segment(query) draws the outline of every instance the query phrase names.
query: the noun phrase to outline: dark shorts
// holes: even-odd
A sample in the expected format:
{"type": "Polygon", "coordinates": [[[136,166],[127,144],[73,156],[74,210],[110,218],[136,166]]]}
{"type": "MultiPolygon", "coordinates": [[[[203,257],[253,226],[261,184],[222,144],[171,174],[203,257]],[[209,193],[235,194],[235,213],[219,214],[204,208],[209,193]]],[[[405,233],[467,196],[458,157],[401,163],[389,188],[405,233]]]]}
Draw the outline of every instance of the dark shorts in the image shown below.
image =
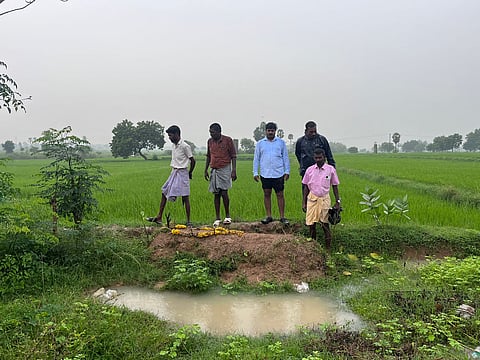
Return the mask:
{"type": "Polygon", "coordinates": [[[284,178],[283,176],[279,178],[267,178],[261,177],[262,189],[274,189],[276,193],[283,191],[284,189],[284,178]]]}

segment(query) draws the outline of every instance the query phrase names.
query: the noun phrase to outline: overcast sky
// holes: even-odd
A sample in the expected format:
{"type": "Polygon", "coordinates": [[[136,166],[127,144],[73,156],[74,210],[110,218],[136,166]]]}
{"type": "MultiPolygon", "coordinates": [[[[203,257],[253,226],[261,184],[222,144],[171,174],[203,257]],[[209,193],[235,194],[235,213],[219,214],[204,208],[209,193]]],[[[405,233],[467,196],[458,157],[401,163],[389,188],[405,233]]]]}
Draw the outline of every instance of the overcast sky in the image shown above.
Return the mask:
{"type": "MultiPolygon", "coordinates": [[[[275,121],[288,134],[301,137],[306,120],[316,120],[319,132],[333,142],[370,149],[374,142],[383,143],[395,132],[401,133],[401,142],[416,139],[432,142],[433,137],[458,133],[464,136],[480,126],[480,0],[237,0],[69,0],[40,0],[24,10],[0,16],[0,60],[8,64],[7,74],[17,81],[21,95],[33,97],[26,102],[27,112],[10,115],[4,109],[0,110],[0,143],[10,139],[17,143],[40,135],[43,130],[71,125],[76,136],[84,136],[93,144],[108,144],[111,140],[113,127],[125,118],[133,122],[153,120],[166,127],[177,123],[181,128],[183,137],[199,146],[206,145],[209,123],[220,122],[224,133],[235,138],[252,138],[254,129],[263,121],[275,121]]],[[[20,0],[5,0],[0,6],[0,12],[25,3],[20,0]]]]}

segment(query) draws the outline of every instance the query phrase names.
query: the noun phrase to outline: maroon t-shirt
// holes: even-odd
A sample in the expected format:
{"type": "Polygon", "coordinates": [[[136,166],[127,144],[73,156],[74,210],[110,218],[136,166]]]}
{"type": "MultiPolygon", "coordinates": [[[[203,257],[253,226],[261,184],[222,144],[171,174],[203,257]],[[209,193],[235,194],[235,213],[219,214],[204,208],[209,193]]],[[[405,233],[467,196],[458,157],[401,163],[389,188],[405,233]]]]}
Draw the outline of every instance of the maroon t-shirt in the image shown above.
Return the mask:
{"type": "Polygon", "coordinates": [[[236,158],[236,154],[235,147],[233,141],[230,137],[225,135],[221,135],[220,140],[216,141],[211,137],[207,142],[207,155],[210,159],[210,167],[214,169],[218,169],[223,168],[231,163],[231,159],[236,158]]]}

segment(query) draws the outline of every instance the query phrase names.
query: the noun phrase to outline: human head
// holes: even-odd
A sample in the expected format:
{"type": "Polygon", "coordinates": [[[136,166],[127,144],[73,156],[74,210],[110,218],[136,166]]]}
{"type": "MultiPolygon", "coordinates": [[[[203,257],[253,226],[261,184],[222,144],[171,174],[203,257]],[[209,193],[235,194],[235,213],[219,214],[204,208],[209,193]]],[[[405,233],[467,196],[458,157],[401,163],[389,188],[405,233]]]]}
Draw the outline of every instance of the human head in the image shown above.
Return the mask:
{"type": "Polygon", "coordinates": [[[277,126],[276,123],[272,122],[268,122],[265,126],[266,131],[267,130],[270,129],[277,130],[277,126]]]}
{"type": "Polygon", "coordinates": [[[314,149],[313,156],[315,163],[320,167],[324,165],[325,161],[325,152],[323,148],[320,148],[318,147],[314,149]]]}
{"type": "Polygon", "coordinates": [[[277,125],[273,122],[268,122],[265,126],[265,131],[267,139],[272,140],[274,139],[276,133],[277,127],[277,125]]]}
{"type": "Polygon", "coordinates": [[[172,143],[177,144],[180,139],[180,137],[181,131],[179,127],[175,125],[171,125],[166,131],[167,134],[172,143]]]}
{"type": "Polygon", "coordinates": [[[317,130],[316,128],[317,126],[315,122],[313,121],[308,121],[305,125],[305,134],[307,137],[308,138],[312,138],[317,134],[317,130]]]}
{"type": "Polygon", "coordinates": [[[220,139],[221,135],[221,128],[220,124],[216,123],[212,123],[209,128],[209,132],[211,137],[215,140],[216,140],[220,139]]]}

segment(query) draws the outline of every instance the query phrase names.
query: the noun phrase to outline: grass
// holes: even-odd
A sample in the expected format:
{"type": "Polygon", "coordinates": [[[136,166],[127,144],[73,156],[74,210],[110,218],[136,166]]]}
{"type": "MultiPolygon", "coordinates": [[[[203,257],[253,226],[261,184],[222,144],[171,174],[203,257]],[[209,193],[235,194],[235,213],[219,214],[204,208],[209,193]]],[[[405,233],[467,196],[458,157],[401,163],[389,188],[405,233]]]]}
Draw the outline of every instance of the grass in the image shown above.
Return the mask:
{"type": "Polygon", "coordinates": [[[163,359],[167,358],[190,359],[236,358],[289,359],[339,359],[358,358],[363,359],[408,358],[413,359],[462,358],[458,346],[473,346],[479,341],[480,327],[478,316],[470,320],[453,316],[459,300],[479,307],[478,271],[480,265],[476,257],[442,263],[432,262],[424,271],[405,266],[391,257],[402,244],[427,247],[433,249],[441,244],[479,253],[478,232],[465,232],[461,234],[454,230],[423,231],[417,227],[400,225],[339,230],[336,234],[338,244],[327,262],[327,277],[310,283],[311,289],[323,289],[348,304],[370,324],[361,333],[353,333],[332,325],[301,329],[293,335],[269,334],[261,337],[231,336],[217,336],[201,333],[190,327],[179,327],[141,312],[107,306],[87,298],[84,291],[115,283],[152,285],[159,280],[167,280],[172,262],[165,261],[152,266],[142,241],[128,238],[114,231],[86,229],[77,233],[66,229],[59,234],[60,242],[45,259],[45,273],[43,283],[39,273],[28,281],[41,285],[34,288],[31,284],[22,291],[2,297],[0,304],[0,350],[3,359],[33,358],[38,359],[62,358],[67,359],[163,359]],[[368,254],[373,249],[385,250],[378,254],[368,254]],[[443,306],[445,311],[439,313],[436,306],[443,306]]]}
{"type": "MultiPolygon", "coordinates": [[[[480,291],[478,280],[480,241],[478,207],[465,200],[465,195],[478,193],[478,184],[470,181],[460,182],[458,168],[449,164],[456,161],[463,165],[463,174],[476,174],[472,166],[478,168],[478,155],[453,153],[454,154],[337,155],[344,222],[334,229],[334,251],[326,259],[326,277],[310,282],[311,289],[325,289],[346,303],[369,324],[364,331],[353,333],[332,325],[300,330],[291,337],[275,333],[253,339],[239,335],[220,337],[196,332],[194,328],[181,328],[141,312],[115,308],[92,301],[85,294],[92,289],[113,284],[140,284],[151,287],[158,281],[167,281],[174,272],[174,261],[166,258],[152,265],[147,247],[148,236],[126,237],[121,233],[103,229],[113,224],[140,226],[143,215],[156,214],[162,184],[170,171],[168,158],[156,161],[100,159],[93,160],[111,173],[106,185],[113,190],[98,195],[101,211],[98,222],[104,231],[87,224],[79,229],[61,228],[58,239],[52,238],[48,231],[49,212],[45,205],[40,206],[34,197],[33,176],[47,160],[13,160],[4,169],[15,173],[15,185],[20,188],[22,199],[10,205],[20,212],[20,218],[31,216],[30,227],[3,222],[3,211],[0,226],[0,280],[5,281],[0,289],[0,352],[2,359],[163,359],[167,358],[190,359],[310,359],[464,359],[469,351],[480,343],[480,319],[478,314],[480,291]],[[361,214],[360,193],[367,186],[379,188],[383,200],[409,195],[411,222],[393,218],[379,227],[366,214],[361,214]],[[444,248],[458,258],[445,261],[430,261],[424,266],[417,268],[397,259],[407,247],[430,254],[444,248]],[[468,320],[456,316],[456,308],[463,302],[477,308],[477,314],[468,320]],[[439,188],[451,188],[460,200],[440,197],[439,188]]],[[[252,179],[251,158],[238,161],[239,179],[231,190],[232,214],[235,220],[257,220],[263,217],[262,190],[252,179]]],[[[204,163],[200,157],[192,184],[192,216],[196,223],[210,223],[213,216],[213,200],[203,176],[204,163]]],[[[304,221],[300,206],[300,180],[292,160],[292,178],[286,183],[287,214],[293,221],[304,221]]],[[[183,222],[183,210],[179,202],[167,205],[175,221],[183,222]]],[[[212,264],[216,269],[229,264],[212,264]]]]}
{"type": "Polygon", "coordinates": [[[441,158],[428,153],[422,154],[415,153],[411,154],[399,153],[397,154],[361,154],[351,155],[341,154],[336,157],[339,169],[353,169],[372,174],[381,175],[387,178],[403,179],[425,184],[449,187],[465,191],[470,191],[474,193],[478,193],[480,189],[480,183],[476,180],[480,178],[480,153],[471,153],[466,157],[461,154],[456,153],[444,154],[441,158]]]}
{"type": "MultiPolygon", "coordinates": [[[[347,154],[337,154],[338,171],[341,183],[339,187],[344,211],[342,215],[344,225],[368,224],[371,220],[367,215],[361,213],[360,194],[367,187],[378,188],[383,201],[408,195],[410,210],[409,214],[415,224],[433,226],[448,226],[475,229],[480,228],[480,198],[476,173],[480,171],[477,161],[480,157],[473,154],[452,153],[439,155],[425,154],[347,154]]],[[[137,226],[144,224],[143,217],[157,215],[161,193],[161,186],[170,173],[169,159],[164,157],[157,161],[145,161],[141,159],[114,159],[108,158],[92,160],[110,173],[106,180],[109,191],[98,194],[99,207],[98,222],[104,224],[114,224],[137,226]]],[[[238,179],[230,190],[231,212],[234,221],[257,221],[264,217],[263,196],[260,184],[253,181],[251,156],[241,157],[237,163],[238,179]]],[[[210,224],[214,219],[213,195],[208,192],[208,183],[203,176],[205,163],[203,157],[198,157],[197,166],[191,184],[192,221],[197,224],[210,224]]],[[[20,188],[23,197],[27,199],[34,194],[35,188],[31,186],[35,181],[34,174],[48,162],[44,160],[11,160],[5,169],[15,174],[15,186],[20,188]]],[[[291,221],[302,222],[304,217],[301,207],[301,180],[298,174],[296,160],[291,158],[291,176],[285,187],[286,215],[291,221]]],[[[186,222],[181,202],[167,203],[166,213],[171,213],[174,223],[186,222]]],[[[278,217],[276,200],[273,196],[274,217],[278,217]]],[[[395,223],[404,221],[392,218],[388,221],[395,223]]]]}

